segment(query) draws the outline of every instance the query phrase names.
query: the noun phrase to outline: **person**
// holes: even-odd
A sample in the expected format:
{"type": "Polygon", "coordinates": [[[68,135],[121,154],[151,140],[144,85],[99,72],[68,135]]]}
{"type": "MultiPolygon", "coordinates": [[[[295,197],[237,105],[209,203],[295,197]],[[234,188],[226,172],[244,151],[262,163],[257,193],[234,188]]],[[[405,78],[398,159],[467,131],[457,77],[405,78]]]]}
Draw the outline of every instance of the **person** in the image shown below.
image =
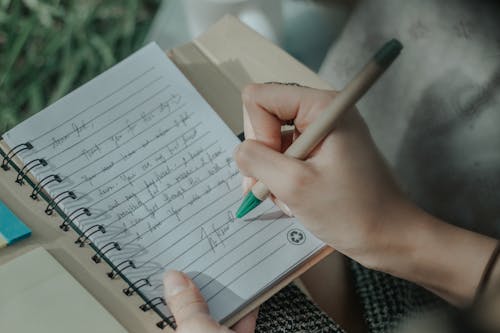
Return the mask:
{"type": "MultiPolygon", "coordinates": [[[[246,177],[242,185],[247,192],[256,179],[262,180],[270,189],[278,206],[290,215],[294,215],[317,237],[335,249],[367,268],[387,273],[420,285],[456,306],[465,306],[473,302],[485,268],[498,245],[498,240],[447,223],[427,213],[416,205],[402,192],[374,143],[369,130],[358,111],[354,109],[345,114],[333,131],[303,162],[280,154],[318,115],[335,97],[336,92],[288,85],[272,84],[253,84],[246,87],[243,92],[245,141],[235,149],[234,157],[241,172],[246,177]],[[282,133],[282,125],[292,121],[295,130],[282,133]]],[[[165,277],[165,297],[177,323],[179,332],[230,332],[229,328],[220,325],[210,317],[206,303],[194,284],[180,272],[169,272],[165,277]]],[[[256,311],[232,327],[235,332],[254,332],[256,311]]],[[[500,265],[492,266],[490,280],[500,278],[500,265]]]]}
{"type": "MultiPolygon", "coordinates": [[[[475,294],[487,262],[500,235],[500,172],[499,92],[500,82],[500,5],[493,1],[444,0],[395,1],[390,0],[350,1],[354,5],[346,23],[323,63],[318,75],[335,87],[343,87],[383,42],[396,36],[405,46],[401,55],[384,75],[357,104],[358,111],[353,110],[308,161],[303,162],[287,159],[271,151],[280,149],[277,120],[279,116],[291,119],[287,112],[295,114],[296,136],[334,92],[276,85],[252,86],[244,92],[246,136],[250,139],[238,149],[238,162],[243,173],[270,182],[278,206],[295,215],[318,236],[338,250],[300,278],[319,307],[311,303],[298,288],[288,286],[261,306],[255,327],[255,313],[234,330],[241,332],[297,332],[348,332],[367,331],[372,333],[400,331],[404,322],[437,309],[461,309],[478,300],[475,294]],[[289,189],[298,185],[302,197],[290,197],[289,189]],[[292,103],[300,98],[300,109],[292,103]],[[352,258],[347,261],[341,252],[352,258]],[[355,327],[361,321],[364,327],[355,327]]],[[[491,296],[499,275],[498,263],[493,269],[484,296],[491,296]]],[[[459,311],[456,318],[470,317],[470,312],[465,316],[459,311]]],[[[190,298],[184,294],[171,302],[190,298]]],[[[294,138],[287,135],[282,143],[294,138]]]]}

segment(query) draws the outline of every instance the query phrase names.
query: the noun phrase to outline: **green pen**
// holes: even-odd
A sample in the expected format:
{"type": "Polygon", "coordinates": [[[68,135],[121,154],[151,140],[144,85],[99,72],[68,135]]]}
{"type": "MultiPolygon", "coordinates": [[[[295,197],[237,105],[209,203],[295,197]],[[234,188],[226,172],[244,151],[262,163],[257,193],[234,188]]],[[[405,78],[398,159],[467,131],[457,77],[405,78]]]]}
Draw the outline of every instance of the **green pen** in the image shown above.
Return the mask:
{"type": "MultiPolygon", "coordinates": [[[[353,107],[356,103],[398,56],[404,46],[398,40],[392,39],[383,45],[364,68],[354,77],[336,97],[332,102],[320,115],[287,149],[284,154],[301,160],[305,159],[314,148],[318,144],[334,129],[336,120],[345,112],[353,107]]],[[[251,188],[236,213],[236,217],[241,218],[256,207],[267,198],[270,192],[266,185],[259,181],[251,188]]]]}

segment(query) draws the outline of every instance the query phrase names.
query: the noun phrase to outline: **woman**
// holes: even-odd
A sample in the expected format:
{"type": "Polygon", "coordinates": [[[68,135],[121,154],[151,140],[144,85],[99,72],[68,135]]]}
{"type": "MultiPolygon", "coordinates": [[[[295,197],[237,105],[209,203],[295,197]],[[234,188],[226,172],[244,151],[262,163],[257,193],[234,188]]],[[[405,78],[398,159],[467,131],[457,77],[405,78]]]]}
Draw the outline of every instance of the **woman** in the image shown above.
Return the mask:
{"type": "MultiPolygon", "coordinates": [[[[498,241],[479,233],[500,236],[499,222],[498,187],[500,183],[498,150],[500,139],[497,125],[499,120],[500,34],[497,3],[485,1],[443,0],[398,1],[375,0],[359,2],[321,72],[335,86],[342,86],[384,40],[397,36],[405,45],[405,52],[359,104],[364,119],[355,110],[347,115],[341,124],[305,162],[291,160],[276,152],[290,142],[290,135],[280,140],[280,123],[293,120],[298,134],[313,120],[319,110],[335,96],[333,92],[281,85],[253,85],[244,91],[246,140],[236,152],[236,159],[243,174],[263,180],[271,189],[282,209],[297,216],[313,233],[338,251],[353,259],[352,272],[366,325],[370,332],[383,332],[394,329],[403,316],[443,304],[442,299],[459,308],[469,305],[476,299],[479,285],[484,283],[486,296],[500,277],[500,264],[492,265],[489,285],[481,278],[498,241]],[[398,184],[394,181],[373,142],[371,135],[391,166],[398,184]],[[437,217],[432,216],[417,207],[422,207],[437,217]]],[[[339,327],[312,306],[296,288],[288,288],[262,306],[257,328],[263,331],[342,331],[339,327]],[[313,325],[272,328],[272,322],[284,323],[293,322],[293,307],[315,314],[306,316],[313,325]],[[301,300],[289,306],[288,300],[295,298],[301,300]]],[[[173,273],[166,276],[166,290],[181,281],[187,289],[177,288],[167,298],[182,330],[188,332],[225,330],[210,319],[199,295],[192,284],[182,276],[173,273]]],[[[240,333],[254,330],[256,312],[232,328],[240,333]]],[[[243,187],[247,190],[252,182],[247,180],[243,187]]]]}
{"type": "MultiPolygon", "coordinates": [[[[306,161],[295,160],[280,153],[292,140],[293,135],[299,135],[335,97],[335,92],[283,85],[248,85],[243,94],[245,109],[245,132],[247,140],[235,150],[235,158],[242,173],[248,177],[243,184],[247,191],[255,178],[267,184],[285,212],[296,216],[312,233],[337,250],[364,266],[419,284],[455,305],[463,306],[472,303],[485,268],[497,245],[495,239],[448,224],[428,214],[409,201],[399,189],[375,146],[368,130],[357,110],[353,110],[344,117],[334,132],[328,136],[306,161]],[[293,119],[296,132],[281,137],[281,125],[293,119]]],[[[209,332],[230,331],[211,319],[202,297],[192,282],[180,273],[170,272],[165,277],[166,299],[177,321],[179,332],[209,332]]],[[[238,332],[252,331],[255,314],[233,327],[238,332]]],[[[500,276],[500,265],[492,270],[492,279],[500,276]]]]}

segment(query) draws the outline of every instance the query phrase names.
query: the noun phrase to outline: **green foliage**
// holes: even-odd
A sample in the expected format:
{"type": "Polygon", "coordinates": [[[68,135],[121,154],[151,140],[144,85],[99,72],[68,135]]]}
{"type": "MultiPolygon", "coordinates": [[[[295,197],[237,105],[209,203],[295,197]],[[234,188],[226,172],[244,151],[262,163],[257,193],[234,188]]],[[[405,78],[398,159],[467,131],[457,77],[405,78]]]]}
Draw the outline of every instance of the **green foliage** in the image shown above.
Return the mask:
{"type": "Polygon", "coordinates": [[[142,46],[144,38],[161,0],[0,0],[0,133],[4,132],[22,120],[32,115],[97,75],[142,46]]]}

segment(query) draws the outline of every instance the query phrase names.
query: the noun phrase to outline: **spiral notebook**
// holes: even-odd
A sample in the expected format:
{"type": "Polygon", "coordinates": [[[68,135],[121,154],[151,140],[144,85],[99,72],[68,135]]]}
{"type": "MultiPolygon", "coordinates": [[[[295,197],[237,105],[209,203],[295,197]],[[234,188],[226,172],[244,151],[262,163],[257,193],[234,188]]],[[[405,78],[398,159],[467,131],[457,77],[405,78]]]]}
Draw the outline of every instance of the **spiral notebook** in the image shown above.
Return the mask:
{"type": "Polygon", "coordinates": [[[241,177],[232,158],[232,152],[239,141],[217,114],[158,46],[151,43],[86,84],[12,129],[3,135],[4,144],[2,168],[16,170],[16,184],[32,186],[31,200],[46,200],[45,215],[60,215],[60,232],[76,232],[75,246],[90,247],[96,252],[92,259],[98,265],[109,265],[108,278],[126,281],[125,295],[138,295],[144,300],[140,310],[156,312],[160,316],[159,327],[176,326],[163,297],[162,275],[168,269],[185,271],[198,286],[209,305],[211,315],[221,322],[226,322],[275,286],[326,246],[305,230],[296,219],[284,216],[272,203],[266,202],[246,220],[235,220],[235,212],[242,200],[241,177]]]}

